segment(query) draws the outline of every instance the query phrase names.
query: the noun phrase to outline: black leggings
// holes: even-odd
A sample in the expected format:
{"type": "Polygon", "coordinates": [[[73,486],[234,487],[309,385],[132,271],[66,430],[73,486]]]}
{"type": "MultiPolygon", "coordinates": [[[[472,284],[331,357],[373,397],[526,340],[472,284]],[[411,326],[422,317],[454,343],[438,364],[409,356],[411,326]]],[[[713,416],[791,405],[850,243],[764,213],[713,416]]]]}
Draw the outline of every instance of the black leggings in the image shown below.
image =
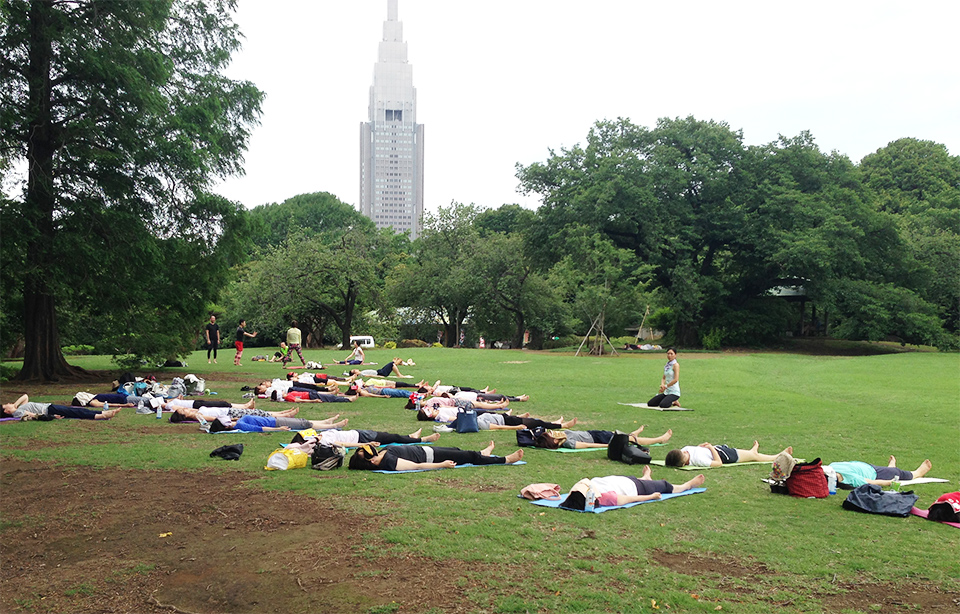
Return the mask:
{"type": "Polygon", "coordinates": [[[482,465],[501,464],[507,463],[505,457],[495,456],[483,456],[477,451],[467,451],[457,448],[433,447],[434,462],[439,463],[448,460],[453,460],[457,465],[466,464],[482,465]]]}
{"type": "Polygon", "coordinates": [[[674,395],[658,394],[648,401],[647,405],[651,407],[659,407],[665,409],[671,407],[672,404],[680,398],[679,395],[674,395]]]}
{"type": "Polygon", "coordinates": [[[497,393],[477,393],[477,400],[497,403],[505,400],[511,402],[518,402],[520,398],[505,395],[497,393]]]}
{"type": "Polygon", "coordinates": [[[213,358],[216,359],[217,357],[217,345],[210,343],[207,347],[207,353],[208,361],[211,357],[211,350],[212,352],[213,358]]]}
{"type": "Polygon", "coordinates": [[[199,409],[203,407],[231,408],[233,406],[230,402],[218,400],[207,399],[205,400],[194,400],[192,408],[195,409],[199,409]]]}
{"type": "Polygon", "coordinates": [[[421,442],[421,438],[416,438],[408,436],[369,430],[358,430],[359,435],[359,444],[368,443],[376,441],[381,444],[411,444],[421,442]]]}
{"type": "Polygon", "coordinates": [[[545,421],[533,418],[522,418],[509,415],[503,415],[505,426],[523,426],[530,429],[537,427],[541,427],[549,429],[558,429],[563,428],[561,424],[545,422],[545,421]]]}

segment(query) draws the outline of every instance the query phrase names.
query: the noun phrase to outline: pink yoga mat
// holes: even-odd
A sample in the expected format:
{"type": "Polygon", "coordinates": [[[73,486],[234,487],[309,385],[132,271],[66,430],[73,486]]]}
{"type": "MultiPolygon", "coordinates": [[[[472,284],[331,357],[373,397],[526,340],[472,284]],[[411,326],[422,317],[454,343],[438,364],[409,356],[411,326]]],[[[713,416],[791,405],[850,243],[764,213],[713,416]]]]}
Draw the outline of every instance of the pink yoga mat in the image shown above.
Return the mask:
{"type": "MultiPolygon", "coordinates": [[[[916,507],[911,508],[911,514],[918,516],[925,519],[928,519],[928,510],[923,510],[916,507]]],[[[939,522],[956,528],[960,528],[960,523],[935,521],[933,522],[939,522]]]]}

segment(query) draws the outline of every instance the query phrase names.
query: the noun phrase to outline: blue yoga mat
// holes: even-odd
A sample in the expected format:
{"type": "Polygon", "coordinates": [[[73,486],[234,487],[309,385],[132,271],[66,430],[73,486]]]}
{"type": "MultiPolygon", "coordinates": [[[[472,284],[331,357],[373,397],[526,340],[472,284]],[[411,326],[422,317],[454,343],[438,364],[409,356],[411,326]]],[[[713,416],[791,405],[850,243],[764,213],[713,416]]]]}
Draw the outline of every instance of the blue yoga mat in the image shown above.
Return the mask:
{"type": "MultiPolygon", "coordinates": [[[[661,499],[630,503],[625,505],[596,507],[592,510],[573,510],[565,508],[560,508],[569,511],[588,513],[600,513],[611,510],[627,508],[647,503],[652,503],[677,497],[705,492],[707,488],[695,488],[679,493],[662,494],[661,499]]],[[[559,508],[559,504],[564,501],[569,493],[561,495],[559,499],[553,500],[544,499],[533,501],[529,502],[542,507],[559,508]]]]}

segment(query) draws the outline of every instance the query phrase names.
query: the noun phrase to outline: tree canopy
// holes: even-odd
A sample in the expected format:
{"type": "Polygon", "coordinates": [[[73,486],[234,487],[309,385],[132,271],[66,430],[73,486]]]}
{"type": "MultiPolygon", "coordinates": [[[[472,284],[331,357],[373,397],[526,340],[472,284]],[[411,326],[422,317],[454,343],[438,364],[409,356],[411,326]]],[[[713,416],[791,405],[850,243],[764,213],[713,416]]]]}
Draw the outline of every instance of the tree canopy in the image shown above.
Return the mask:
{"type": "Polygon", "coordinates": [[[159,0],[150,2],[46,1],[7,0],[0,10],[0,146],[4,158],[27,168],[21,193],[3,198],[4,263],[22,262],[21,275],[5,276],[4,312],[22,303],[25,352],[20,378],[56,379],[74,373],[61,354],[58,312],[69,305],[81,306],[115,342],[115,353],[153,356],[186,351],[210,298],[224,281],[228,266],[240,258],[237,247],[245,223],[238,205],[207,193],[215,179],[242,172],[242,157],[251,128],[258,120],[263,94],[251,83],[228,79],[221,73],[240,44],[240,34],[231,19],[233,0],[159,0]]]}

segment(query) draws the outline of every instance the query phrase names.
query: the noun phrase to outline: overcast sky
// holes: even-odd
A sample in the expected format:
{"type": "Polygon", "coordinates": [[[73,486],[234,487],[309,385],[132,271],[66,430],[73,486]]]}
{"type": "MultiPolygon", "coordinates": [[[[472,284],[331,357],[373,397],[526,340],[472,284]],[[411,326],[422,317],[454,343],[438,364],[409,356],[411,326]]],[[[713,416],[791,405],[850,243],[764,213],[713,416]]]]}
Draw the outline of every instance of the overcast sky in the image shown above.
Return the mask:
{"type": "MultiPolygon", "coordinates": [[[[518,194],[514,165],[546,160],[549,151],[582,143],[594,121],[622,117],[651,128],[659,117],[694,117],[725,122],[742,132],[748,146],[809,130],[823,151],[837,150],[855,161],[898,138],[911,137],[943,143],[954,156],[960,154],[960,1],[930,1],[682,2],[627,0],[487,0],[481,1],[399,0],[399,13],[418,98],[418,121],[425,125],[425,207],[430,211],[454,201],[492,207],[516,202],[535,209],[539,201],[518,194]]],[[[217,191],[250,207],[324,190],[357,207],[359,191],[359,124],[367,119],[369,93],[388,0],[241,0],[235,18],[246,38],[228,73],[253,82],[266,93],[261,125],[254,129],[246,157],[246,176],[224,182],[217,191]]]]}

